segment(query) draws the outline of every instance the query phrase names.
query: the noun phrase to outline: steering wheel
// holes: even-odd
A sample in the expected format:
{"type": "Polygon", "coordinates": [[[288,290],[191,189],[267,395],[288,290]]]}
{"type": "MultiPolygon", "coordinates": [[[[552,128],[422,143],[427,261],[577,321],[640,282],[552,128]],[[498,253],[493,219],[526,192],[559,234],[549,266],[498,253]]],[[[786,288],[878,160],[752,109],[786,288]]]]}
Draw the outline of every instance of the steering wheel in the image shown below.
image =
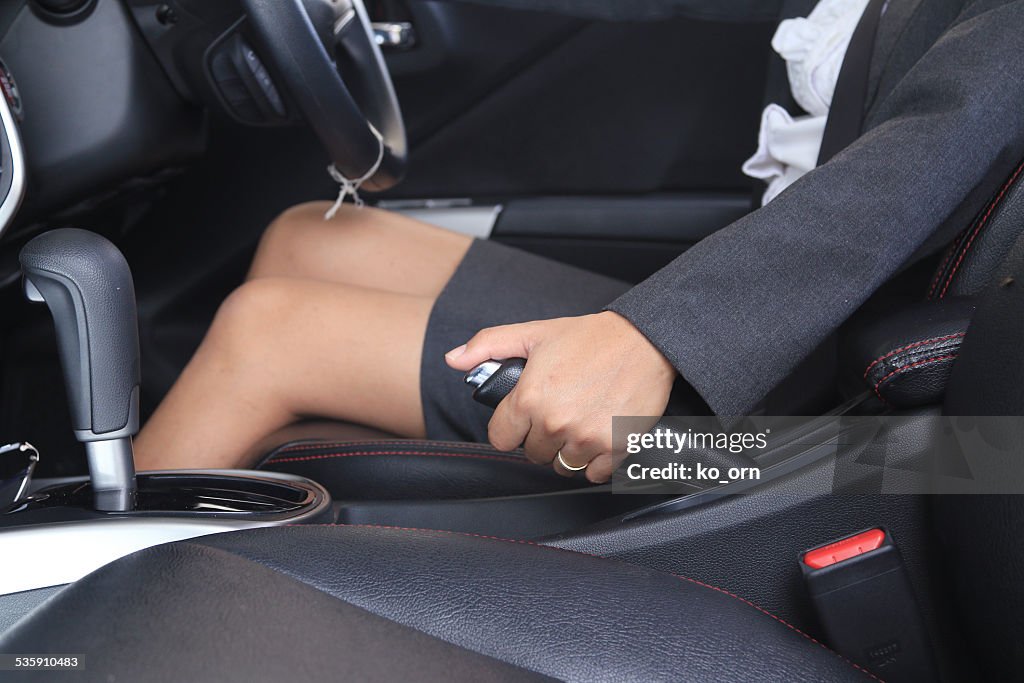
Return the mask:
{"type": "Polygon", "coordinates": [[[406,164],[407,148],[406,135],[399,105],[385,62],[376,41],[362,0],[243,0],[251,32],[260,45],[260,52],[284,82],[284,87],[326,148],[337,171],[350,180],[365,178],[361,186],[374,192],[386,189],[400,181],[406,164]]]}

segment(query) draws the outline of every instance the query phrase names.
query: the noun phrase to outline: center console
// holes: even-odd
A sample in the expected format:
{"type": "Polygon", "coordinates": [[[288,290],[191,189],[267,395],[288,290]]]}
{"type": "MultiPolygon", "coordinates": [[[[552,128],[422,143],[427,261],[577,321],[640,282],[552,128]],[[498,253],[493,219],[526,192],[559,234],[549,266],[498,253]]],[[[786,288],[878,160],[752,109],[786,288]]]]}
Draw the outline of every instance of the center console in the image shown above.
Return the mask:
{"type": "Polygon", "coordinates": [[[77,478],[43,487],[13,503],[0,518],[0,542],[6,559],[0,565],[0,595],[67,584],[124,555],[163,543],[188,539],[208,534],[270,526],[331,522],[331,498],[321,485],[301,477],[279,473],[205,470],[148,473],[138,476],[136,506],[132,511],[97,511],[93,506],[93,486],[87,478],[77,478]]]}
{"type": "Polygon", "coordinates": [[[20,257],[28,298],[48,305],[53,318],[76,438],[84,444],[90,476],[33,484],[31,478],[39,455],[29,443],[0,446],[5,471],[0,492],[0,541],[5,560],[0,565],[0,595],[66,584],[122,556],[155,545],[213,533],[269,526],[333,521],[330,495],[319,483],[287,473],[207,470],[135,473],[132,440],[139,428],[140,363],[134,287],[129,267],[116,247],[104,238],[88,231],[65,229],[45,233],[25,245],[20,257]]]}

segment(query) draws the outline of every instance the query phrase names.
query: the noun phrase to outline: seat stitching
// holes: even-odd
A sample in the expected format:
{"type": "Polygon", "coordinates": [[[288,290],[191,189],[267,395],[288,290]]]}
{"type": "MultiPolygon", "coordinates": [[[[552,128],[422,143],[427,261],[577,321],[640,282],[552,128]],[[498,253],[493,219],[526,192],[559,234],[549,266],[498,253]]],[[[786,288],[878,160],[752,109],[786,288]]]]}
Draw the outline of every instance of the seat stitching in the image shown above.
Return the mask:
{"type": "Polygon", "coordinates": [[[893,350],[871,362],[865,370],[863,378],[867,380],[868,375],[873,368],[879,363],[899,353],[931,343],[935,343],[965,336],[966,332],[959,332],[953,334],[919,341],[893,350]]]}
{"type": "Polygon", "coordinates": [[[949,275],[939,296],[940,299],[944,297],[966,255],[970,249],[974,241],[984,226],[995,209],[1001,202],[1007,192],[1017,179],[1024,167],[1024,161],[1018,166],[1013,174],[1010,178],[1003,186],[993,202],[989,206],[984,215],[972,233],[964,248],[961,252],[949,275]]]}
{"type": "MultiPolygon", "coordinates": [[[[630,564],[621,561],[587,552],[547,545],[524,539],[512,539],[469,532],[367,524],[323,523],[325,524],[294,524],[285,526],[304,527],[335,527],[380,529],[410,532],[430,532],[458,536],[472,537],[502,542],[527,545],[549,550],[586,556],[602,560],[630,564]]],[[[670,576],[720,593],[744,603],[776,621],[837,657],[874,680],[883,683],[882,679],[867,669],[859,665],[784,619],[751,601],[723,588],[679,574],[660,570],[645,568],[651,571],[670,576]]]]}
{"type": "Polygon", "coordinates": [[[264,464],[287,462],[311,461],[325,459],[351,457],[399,455],[405,456],[470,458],[493,461],[499,461],[527,465],[533,464],[523,458],[518,458],[514,456],[506,456],[465,453],[433,452],[426,451],[359,451],[355,452],[335,453],[289,457],[274,457],[268,460],[264,464]]]}
{"type": "Polygon", "coordinates": [[[957,358],[957,354],[948,354],[924,359],[923,359],[899,368],[882,377],[879,381],[875,383],[874,390],[879,399],[885,401],[880,390],[881,385],[891,378],[909,370],[927,364],[948,360],[953,360],[957,358]]]}
{"type": "Polygon", "coordinates": [[[455,442],[439,441],[420,439],[387,439],[385,440],[355,440],[333,441],[322,441],[315,443],[296,444],[295,446],[291,446],[286,450],[303,450],[317,447],[324,444],[342,446],[356,444],[404,445],[427,442],[433,444],[437,444],[467,449],[488,449],[493,448],[486,444],[480,444],[464,442],[455,442]]]}
{"type": "Polygon", "coordinates": [[[324,441],[313,443],[298,444],[284,448],[281,452],[294,452],[327,448],[340,448],[354,446],[365,448],[371,445],[378,446],[408,446],[412,444],[427,443],[452,448],[467,450],[497,450],[487,445],[458,442],[436,441],[428,441],[413,439],[373,440],[362,441],[358,440],[346,441],[324,441]]]}
{"type": "Polygon", "coordinates": [[[945,270],[950,261],[957,252],[960,245],[963,239],[966,235],[966,231],[962,231],[955,239],[947,250],[943,259],[939,267],[936,272],[931,284],[926,298],[931,300],[945,274],[945,270]]]}

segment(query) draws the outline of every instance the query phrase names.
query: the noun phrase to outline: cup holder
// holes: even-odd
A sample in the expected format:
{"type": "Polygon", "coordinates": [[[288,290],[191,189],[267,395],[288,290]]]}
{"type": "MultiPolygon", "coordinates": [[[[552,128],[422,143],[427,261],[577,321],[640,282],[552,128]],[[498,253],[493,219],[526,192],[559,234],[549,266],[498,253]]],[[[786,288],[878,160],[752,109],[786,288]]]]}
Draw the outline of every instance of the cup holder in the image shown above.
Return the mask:
{"type": "Polygon", "coordinates": [[[134,510],[126,512],[99,512],[93,509],[93,495],[91,482],[81,479],[46,487],[27,497],[0,518],[0,525],[15,523],[81,520],[99,517],[225,518],[267,522],[302,520],[330,511],[330,495],[318,484],[304,478],[273,473],[212,471],[167,471],[138,474],[137,479],[137,504],[134,510]]]}
{"type": "Polygon", "coordinates": [[[0,545],[4,550],[4,561],[0,566],[0,595],[70,583],[117,558],[161,544],[217,533],[241,531],[273,526],[334,522],[334,513],[330,495],[320,484],[296,475],[267,472],[216,470],[146,472],[137,476],[137,508],[127,512],[95,510],[90,480],[83,477],[50,483],[24,497],[5,511],[0,507],[0,545]]]}

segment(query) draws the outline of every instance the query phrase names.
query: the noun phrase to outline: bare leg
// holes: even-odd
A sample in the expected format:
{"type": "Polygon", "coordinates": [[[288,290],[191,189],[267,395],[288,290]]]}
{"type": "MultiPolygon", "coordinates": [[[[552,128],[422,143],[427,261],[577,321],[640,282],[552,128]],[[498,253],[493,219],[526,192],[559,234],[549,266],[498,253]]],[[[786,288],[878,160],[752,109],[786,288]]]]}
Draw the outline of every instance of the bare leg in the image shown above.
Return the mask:
{"type": "Polygon", "coordinates": [[[314,202],[291,208],[274,221],[264,234],[249,274],[250,279],[265,277],[296,277],[351,284],[390,292],[437,297],[471,243],[471,238],[391,212],[370,208],[358,209],[346,204],[333,220],[325,221],[323,216],[330,203],[314,202]]]}
{"type": "Polygon", "coordinates": [[[224,303],[205,341],[135,443],[138,469],[247,466],[255,460],[254,445],[273,431],[305,416],[322,416],[358,422],[413,437],[425,434],[419,392],[420,355],[429,310],[471,242],[470,238],[384,211],[345,207],[332,222],[322,219],[328,203],[298,205],[282,214],[265,233],[250,273],[250,280],[224,303]]]}
{"type": "Polygon", "coordinates": [[[224,303],[200,349],[137,440],[136,461],[138,469],[244,467],[252,464],[257,454],[249,452],[263,436],[302,417],[316,415],[358,422],[412,437],[422,437],[425,431],[419,391],[420,363],[423,339],[433,299],[310,280],[266,278],[244,284],[224,303]]]}

